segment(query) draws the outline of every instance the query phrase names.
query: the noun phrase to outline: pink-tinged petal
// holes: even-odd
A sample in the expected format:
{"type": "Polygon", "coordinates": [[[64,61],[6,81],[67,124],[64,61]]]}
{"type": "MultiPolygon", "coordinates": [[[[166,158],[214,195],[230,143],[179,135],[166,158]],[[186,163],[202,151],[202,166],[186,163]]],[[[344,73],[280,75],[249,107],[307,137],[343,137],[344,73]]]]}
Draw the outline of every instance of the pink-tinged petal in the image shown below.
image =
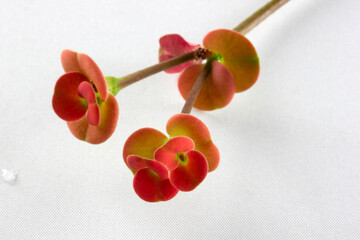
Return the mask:
{"type": "Polygon", "coordinates": [[[158,175],[160,179],[167,179],[168,177],[168,171],[166,167],[161,163],[158,162],[154,160],[147,160],[146,163],[148,167],[158,175]]]}
{"type": "Polygon", "coordinates": [[[161,178],[158,174],[149,168],[143,168],[136,172],[134,177],[133,184],[134,189],[137,195],[142,199],[149,202],[166,201],[172,199],[178,192],[178,190],[172,186],[168,178],[166,179],[161,178]]]}
{"type": "Polygon", "coordinates": [[[155,150],[164,144],[169,138],[161,132],[155,129],[151,128],[143,128],[134,132],[133,134],[129,136],[124,145],[123,150],[123,158],[125,162],[128,155],[137,155],[137,156],[149,159],[153,159],[153,157],[155,150]]]}
{"type": "Polygon", "coordinates": [[[97,103],[96,99],[96,95],[94,91],[94,90],[89,82],[85,81],[84,81],[80,83],[78,87],[78,95],[81,97],[85,98],[88,104],[97,103]]]}
{"type": "Polygon", "coordinates": [[[130,169],[134,171],[137,171],[144,168],[149,168],[155,172],[157,174],[158,174],[161,179],[165,179],[168,178],[168,171],[166,167],[161,163],[157,162],[157,161],[145,158],[140,157],[136,155],[128,155],[126,161],[127,164],[130,169]]]}
{"type": "Polygon", "coordinates": [[[55,112],[60,118],[66,121],[73,121],[81,119],[86,113],[88,107],[86,102],[82,100],[82,99],[78,94],[78,86],[83,82],[88,82],[87,78],[82,74],[77,72],[70,72],[64,74],[57,80],[52,101],[52,105],[55,112]]]}
{"type": "Polygon", "coordinates": [[[257,55],[256,51],[254,47],[249,40],[239,33],[231,30],[223,29],[218,29],[208,33],[203,40],[203,45],[208,49],[221,55],[222,59],[220,60],[231,73],[235,81],[236,88],[236,92],[241,92],[246,90],[252,86],[256,81],[258,77],[259,73],[259,59],[257,55]]]}
{"type": "Polygon", "coordinates": [[[216,169],[218,165],[220,160],[220,156],[219,152],[217,148],[213,143],[211,139],[210,133],[206,125],[202,121],[195,117],[189,114],[176,114],[168,120],[166,127],[167,132],[171,137],[182,136],[186,136],[190,138],[194,141],[195,145],[195,149],[203,154],[207,159],[210,172],[216,169]]]}
{"type": "Polygon", "coordinates": [[[177,168],[170,172],[170,181],[172,185],[176,188],[181,191],[191,191],[197,187],[205,178],[207,174],[208,170],[208,164],[206,159],[204,155],[198,151],[193,150],[186,152],[184,160],[180,162],[179,166],[177,168]]]}
{"type": "Polygon", "coordinates": [[[87,119],[90,125],[97,126],[100,124],[100,109],[96,102],[95,103],[89,104],[88,109],[87,115],[87,119]]]}
{"type": "Polygon", "coordinates": [[[118,104],[115,98],[111,93],[109,95],[105,102],[101,102],[99,105],[100,111],[100,125],[96,126],[89,124],[87,118],[85,117],[77,121],[67,122],[68,127],[74,136],[81,140],[86,141],[93,144],[97,144],[101,143],[105,141],[112,135],[115,130],[117,123],[119,112],[118,104]]]}
{"type": "MultiPolygon", "coordinates": [[[[229,104],[233,97],[235,92],[235,83],[233,78],[230,72],[220,63],[216,61],[213,61],[211,71],[207,77],[194,105],[195,108],[202,110],[213,110],[224,107],[229,104]]],[[[184,99],[186,99],[191,90],[193,85],[197,79],[201,72],[204,66],[203,64],[193,64],[188,67],[183,71],[179,77],[178,82],[178,87],[181,94],[184,99]]]]}
{"type": "Polygon", "coordinates": [[[97,104],[96,96],[94,91],[90,83],[85,81],[81,82],[78,88],[78,94],[86,100],[89,105],[88,108],[87,118],[88,122],[92,125],[97,126],[100,124],[100,110],[97,104]]]}
{"type": "MultiPolygon", "coordinates": [[[[198,44],[193,44],[186,41],[179,35],[177,34],[169,34],[164,36],[159,39],[160,46],[159,55],[159,62],[165,61],[170,59],[187,53],[193,51],[199,47],[201,46],[198,44]]],[[[195,61],[191,61],[166,70],[165,71],[165,72],[170,73],[177,73],[181,71],[188,66],[194,62],[195,61]]]]}
{"type": "Polygon", "coordinates": [[[193,51],[194,50],[200,46],[199,44],[193,44],[186,41],[183,37],[178,34],[169,34],[162,36],[159,40],[160,46],[162,50],[168,53],[175,55],[175,56],[180,55],[184,53],[193,51]]]}
{"type": "Polygon", "coordinates": [[[104,101],[106,100],[108,94],[106,82],[102,72],[95,62],[87,55],[82,53],[78,53],[74,51],[66,49],[62,51],[61,57],[61,61],[65,72],[69,72],[74,71],[79,72],[85,75],[89,80],[93,82],[99,94],[101,100],[104,101]]]}
{"type": "Polygon", "coordinates": [[[166,142],[166,143],[155,151],[154,155],[154,159],[164,164],[167,168],[170,171],[174,169],[178,166],[180,160],[178,154],[178,153],[182,152],[186,152],[190,150],[194,150],[195,144],[190,138],[181,136],[182,137],[175,137],[166,142]]]}
{"type": "Polygon", "coordinates": [[[146,163],[148,159],[140,157],[136,155],[128,155],[126,159],[126,163],[128,167],[132,170],[137,171],[144,168],[148,167],[146,163]]]}

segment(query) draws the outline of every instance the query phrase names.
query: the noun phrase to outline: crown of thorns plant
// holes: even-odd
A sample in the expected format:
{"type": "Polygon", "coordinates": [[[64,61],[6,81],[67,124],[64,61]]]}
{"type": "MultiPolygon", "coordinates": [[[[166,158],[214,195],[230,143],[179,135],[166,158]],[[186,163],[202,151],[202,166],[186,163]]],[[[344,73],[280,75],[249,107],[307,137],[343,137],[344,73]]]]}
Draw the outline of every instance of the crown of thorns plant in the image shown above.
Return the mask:
{"type": "Polygon", "coordinates": [[[166,201],[171,199],[180,191],[192,191],[204,180],[208,172],[214,171],[219,164],[220,156],[218,149],[212,140],[209,129],[201,120],[190,114],[192,107],[205,111],[212,111],[228,106],[236,93],[240,93],[247,90],[253,86],[259,77],[259,58],[253,45],[244,35],[266,17],[289,0],[276,0],[268,3],[243,22],[233,29],[216,29],[206,34],[201,45],[188,42],[178,34],[170,34],[163,36],[159,39],[160,48],[158,57],[159,63],[123,77],[104,76],[97,64],[88,55],[67,49],[61,53],[61,62],[65,73],[56,81],[52,102],[53,109],[60,118],[65,121],[71,133],[78,139],[93,144],[99,144],[105,142],[114,132],[118,123],[119,107],[116,98],[117,94],[126,87],[162,70],[168,73],[180,73],[178,79],[178,88],[182,97],[186,100],[181,113],[177,113],[168,120],[165,127],[167,135],[153,128],[143,128],[139,129],[129,136],[123,147],[123,159],[126,165],[134,175],[133,186],[136,194],[142,199],[149,202],[166,201]]]}

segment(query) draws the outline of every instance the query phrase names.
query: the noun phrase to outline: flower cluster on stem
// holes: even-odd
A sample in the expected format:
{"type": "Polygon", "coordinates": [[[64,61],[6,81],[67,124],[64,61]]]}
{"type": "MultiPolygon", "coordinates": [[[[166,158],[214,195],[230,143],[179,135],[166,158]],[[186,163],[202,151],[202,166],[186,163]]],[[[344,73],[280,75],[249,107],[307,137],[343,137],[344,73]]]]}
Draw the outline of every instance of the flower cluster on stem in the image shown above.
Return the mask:
{"type": "Polygon", "coordinates": [[[72,134],[77,138],[92,144],[104,143],[115,132],[119,113],[119,108],[115,96],[123,89],[145,78],[162,71],[169,73],[180,73],[178,80],[178,88],[182,96],[186,100],[181,112],[171,117],[166,124],[167,135],[153,128],[142,128],[136,131],[126,140],[123,150],[123,158],[126,165],[134,174],[133,185],[136,194],[142,199],[149,202],[166,201],[171,199],[180,191],[192,191],[204,180],[208,172],[214,171],[218,166],[220,159],[219,151],[213,142],[208,128],[202,121],[190,114],[193,107],[205,111],[211,111],[227,106],[236,94],[247,90],[254,85],[258,78],[260,68],[258,55],[253,45],[244,35],[283,5],[290,0],[272,0],[265,5],[233,29],[217,29],[210,32],[204,37],[202,44],[189,43],[178,34],[169,34],[160,38],[159,63],[122,77],[104,76],[97,64],[88,55],[70,50],[64,50],[61,55],[61,62],[65,73],[56,81],[52,102],[53,109],[60,118],[65,121],[72,134]]]}

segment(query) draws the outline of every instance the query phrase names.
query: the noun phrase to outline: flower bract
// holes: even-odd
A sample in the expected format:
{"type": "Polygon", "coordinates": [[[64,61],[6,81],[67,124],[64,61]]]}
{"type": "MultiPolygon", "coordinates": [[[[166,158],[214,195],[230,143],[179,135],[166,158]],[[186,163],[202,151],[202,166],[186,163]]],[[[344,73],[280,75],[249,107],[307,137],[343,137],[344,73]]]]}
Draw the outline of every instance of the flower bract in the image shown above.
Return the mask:
{"type": "MultiPolygon", "coordinates": [[[[164,36],[159,39],[160,46],[159,53],[159,62],[161,62],[187,53],[193,51],[199,47],[200,47],[200,44],[193,44],[186,41],[179,35],[177,34],[169,34],[164,36]]],[[[185,63],[184,63],[166,70],[165,71],[165,72],[170,73],[176,73],[180,72],[185,68],[193,63],[195,61],[190,61],[185,63]]]]}
{"type": "Polygon", "coordinates": [[[250,88],[256,81],[258,77],[260,68],[259,65],[259,59],[255,49],[251,42],[247,38],[241,34],[237,32],[231,30],[225,29],[219,29],[210,32],[204,37],[203,42],[204,47],[208,49],[217,54],[220,62],[230,71],[233,76],[235,83],[237,93],[244,91],[250,88]]]}
{"type": "Polygon", "coordinates": [[[169,137],[157,130],[152,128],[143,128],[136,131],[129,137],[125,143],[123,151],[123,157],[126,164],[134,174],[133,188],[139,197],[146,201],[152,202],[161,201],[167,201],[176,195],[178,191],[192,191],[204,180],[208,172],[214,170],[218,165],[220,157],[218,149],[212,142],[208,128],[202,121],[191,115],[187,114],[176,114],[168,120],[166,127],[169,137]]]}
{"type": "MultiPolygon", "coordinates": [[[[213,61],[211,64],[211,71],[206,77],[204,85],[201,90],[194,104],[194,107],[200,110],[212,110],[224,107],[229,104],[233,97],[235,93],[235,83],[232,74],[228,71],[226,67],[219,62],[213,61]]],[[[195,82],[199,76],[205,65],[203,64],[193,64],[184,69],[180,75],[178,81],[178,87],[181,94],[184,99],[186,99],[190,92],[195,82]]]]}

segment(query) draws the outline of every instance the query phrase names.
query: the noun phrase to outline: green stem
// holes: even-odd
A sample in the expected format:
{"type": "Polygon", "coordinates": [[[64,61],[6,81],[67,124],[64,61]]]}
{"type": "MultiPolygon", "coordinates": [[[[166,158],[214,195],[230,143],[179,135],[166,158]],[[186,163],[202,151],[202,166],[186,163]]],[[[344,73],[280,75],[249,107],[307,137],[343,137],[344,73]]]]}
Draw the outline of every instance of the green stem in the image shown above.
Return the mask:
{"type": "MultiPolygon", "coordinates": [[[[272,0],[265,5],[250,16],[233,29],[233,30],[238,32],[244,35],[254,28],[256,26],[279,8],[290,0],[272,0]]],[[[212,61],[208,61],[197,79],[194,84],[187,98],[183,108],[182,113],[190,114],[191,110],[205,82],[207,77],[211,71],[211,64],[208,64],[212,61]]]]}

